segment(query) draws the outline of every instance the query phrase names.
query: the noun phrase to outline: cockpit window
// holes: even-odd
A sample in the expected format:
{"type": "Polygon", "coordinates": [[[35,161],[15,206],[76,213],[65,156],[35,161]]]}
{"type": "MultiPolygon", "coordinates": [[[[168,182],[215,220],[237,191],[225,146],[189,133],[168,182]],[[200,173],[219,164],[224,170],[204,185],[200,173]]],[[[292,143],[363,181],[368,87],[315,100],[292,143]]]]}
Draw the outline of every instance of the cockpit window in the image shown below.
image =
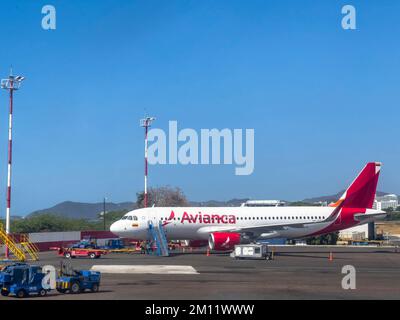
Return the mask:
{"type": "Polygon", "coordinates": [[[134,215],[134,216],[127,215],[125,216],[124,216],[120,219],[123,220],[129,220],[138,221],[138,217],[134,215]]]}

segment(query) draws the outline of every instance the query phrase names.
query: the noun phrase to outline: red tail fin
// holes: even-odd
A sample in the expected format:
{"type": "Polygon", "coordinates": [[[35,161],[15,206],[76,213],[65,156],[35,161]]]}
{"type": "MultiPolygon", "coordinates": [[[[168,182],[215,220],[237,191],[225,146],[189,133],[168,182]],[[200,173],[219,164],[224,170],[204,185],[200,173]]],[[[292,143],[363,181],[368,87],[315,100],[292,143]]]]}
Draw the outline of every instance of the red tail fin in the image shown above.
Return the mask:
{"type": "Polygon", "coordinates": [[[330,206],[340,206],[346,208],[372,208],[375,196],[381,167],[381,163],[376,162],[372,162],[367,164],[343,195],[336,203],[330,206]]]}

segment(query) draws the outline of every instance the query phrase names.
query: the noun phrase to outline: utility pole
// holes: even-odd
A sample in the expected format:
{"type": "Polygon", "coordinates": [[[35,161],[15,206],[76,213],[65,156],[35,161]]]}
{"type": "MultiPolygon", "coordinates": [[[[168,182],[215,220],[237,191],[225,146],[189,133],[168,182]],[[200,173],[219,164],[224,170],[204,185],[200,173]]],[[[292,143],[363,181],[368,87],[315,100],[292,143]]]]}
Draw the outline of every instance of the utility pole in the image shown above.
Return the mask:
{"type": "MultiPolygon", "coordinates": [[[[9,77],[1,80],[1,88],[5,90],[9,91],[9,115],[8,138],[8,163],[7,186],[7,197],[6,220],[6,234],[10,234],[10,219],[11,197],[11,176],[12,154],[12,126],[13,104],[13,95],[14,91],[19,89],[22,81],[26,78],[19,76],[14,76],[11,69],[9,77]]],[[[8,258],[9,256],[9,249],[6,244],[6,248],[5,257],[8,258]]]]}
{"type": "Polygon", "coordinates": [[[106,197],[104,197],[103,200],[103,223],[104,231],[106,231],[106,197]]]}
{"type": "Polygon", "coordinates": [[[144,176],[144,207],[146,208],[148,204],[147,184],[148,168],[148,128],[151,127],[152,122],[156,119],[154,117],[144,117],[146,118],[140,120],[140,126],[145,128],[145,155],[144,176]]]}

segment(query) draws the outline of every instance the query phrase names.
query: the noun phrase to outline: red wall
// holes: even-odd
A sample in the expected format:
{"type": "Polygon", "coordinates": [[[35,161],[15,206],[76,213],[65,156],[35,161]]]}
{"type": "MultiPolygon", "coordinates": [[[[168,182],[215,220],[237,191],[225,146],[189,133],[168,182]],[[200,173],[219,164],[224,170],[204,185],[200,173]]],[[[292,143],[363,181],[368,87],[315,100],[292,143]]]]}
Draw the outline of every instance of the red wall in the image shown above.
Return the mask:
{"type": "Polygon", "coordinates": [[[39,251],[49,251],[51,247],[68,247],[73,244],[77,242],[75,241],[56,241],[52,242],[42,242],[36,243],[34,244],[38,247],[39,251]]]}

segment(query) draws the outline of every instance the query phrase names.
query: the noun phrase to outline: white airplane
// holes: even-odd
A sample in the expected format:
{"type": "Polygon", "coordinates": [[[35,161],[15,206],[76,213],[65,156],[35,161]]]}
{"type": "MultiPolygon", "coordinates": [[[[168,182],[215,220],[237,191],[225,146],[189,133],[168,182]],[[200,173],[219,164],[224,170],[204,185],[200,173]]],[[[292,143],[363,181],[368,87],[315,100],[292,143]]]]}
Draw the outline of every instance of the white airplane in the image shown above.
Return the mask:
{"type": "Polygon", "coordinates": [[[261,239],[282,238],[297,239],[326,234],[377,220],[386,216],[386,212],[372,209],[381,167],[381,163],[373,162],[367,164],[338,201],[326,207],[305,206],[301,207],[290,206],[274,207],[155,207],[133,210],[111,225],[110,231],[122,237],[149,241],[148,224],[150,220],[155,225],[161,222],[168,240],[190,240],[193,245],[208,242],[210,249],[224,251],[233,249],[236,244],[261,239]]]}

